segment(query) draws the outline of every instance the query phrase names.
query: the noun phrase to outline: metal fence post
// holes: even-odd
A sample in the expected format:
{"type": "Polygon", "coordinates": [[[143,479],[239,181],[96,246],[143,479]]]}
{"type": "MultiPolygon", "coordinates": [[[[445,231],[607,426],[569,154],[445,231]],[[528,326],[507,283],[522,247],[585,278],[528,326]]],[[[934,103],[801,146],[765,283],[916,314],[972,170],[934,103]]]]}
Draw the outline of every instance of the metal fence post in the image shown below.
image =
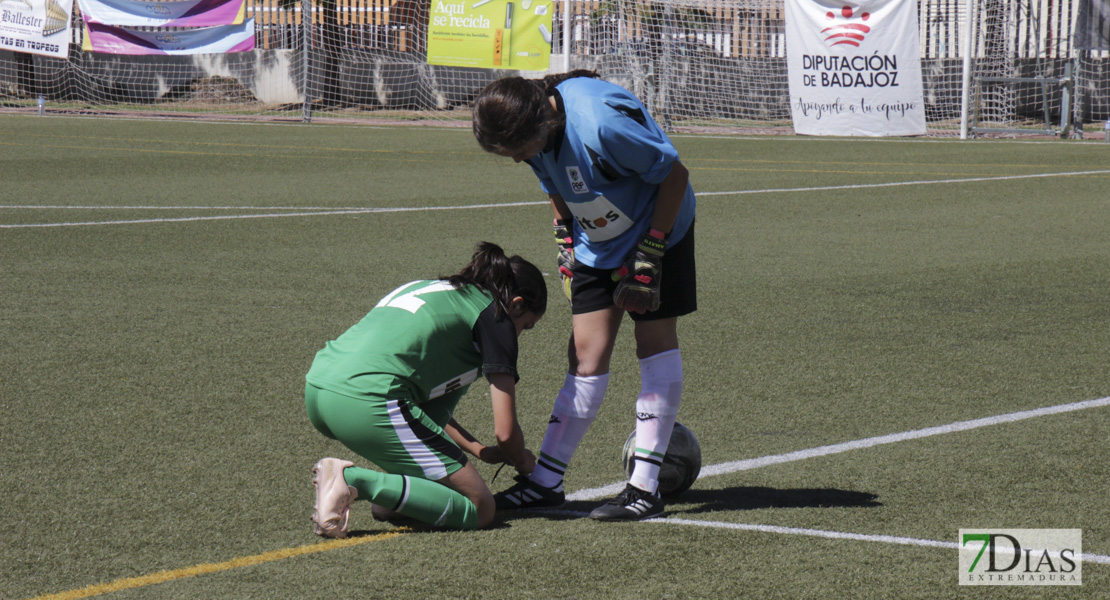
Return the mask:
{"type": "Polygon", "coordinates": [[[676,69],[675,50],[677,28],[675,24],[676,14],[673,0],[665,0],[663,10],[661,32],[663,36],[661,61],[655,71],[657,86],[657,97],[659,101],[655,109],[661,125],[665,131],[673,131],[671,114],[670,81],[672,70],[676,69]]]}
{"type": "Polygon", "coordinates": [[[312,0],[301,0],[302,50],[302,81],[304,97],[302,121],[306,123],[311,123],[312,103],[312,91],[313,91],[310,60],[309,56],[312,36],[311,30],[312,20],[312,0]]]}

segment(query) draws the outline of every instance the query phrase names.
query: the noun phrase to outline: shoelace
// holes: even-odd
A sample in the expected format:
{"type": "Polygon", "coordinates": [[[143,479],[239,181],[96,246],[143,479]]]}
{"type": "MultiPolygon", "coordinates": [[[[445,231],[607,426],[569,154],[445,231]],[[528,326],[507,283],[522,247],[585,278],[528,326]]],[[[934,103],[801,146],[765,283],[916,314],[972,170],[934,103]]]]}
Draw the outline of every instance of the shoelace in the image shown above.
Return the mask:
{"type": "Polygon", "coordinates": [[[626,506],[637,500],[648,498],[655,499],[656,496],[638,488],[627,487],[610,503],[618,505],[626,506]]]}
{"type": "Polygon", "coordinates": [[[505,465],[507,463],[501,463],[495,472],[490,482],[491,484],[496,481],[497,477],[505,465]]]}
{"type": "Polygon", "coordinates": [[[514,495],[518,500],[523,501],[528,500],[525,496],[525,491],[531,486],[528,486],[528,479],[526,475],[518,475],[513,479],[518,483],[503,493],[507,496],[514,495]]]}
{"type": "Polygon", "coordinates": [[[635,492],[633,489],[625,488],[612,502],[612,504],[623,506],[630,504],[633,499],[635,492]]]}

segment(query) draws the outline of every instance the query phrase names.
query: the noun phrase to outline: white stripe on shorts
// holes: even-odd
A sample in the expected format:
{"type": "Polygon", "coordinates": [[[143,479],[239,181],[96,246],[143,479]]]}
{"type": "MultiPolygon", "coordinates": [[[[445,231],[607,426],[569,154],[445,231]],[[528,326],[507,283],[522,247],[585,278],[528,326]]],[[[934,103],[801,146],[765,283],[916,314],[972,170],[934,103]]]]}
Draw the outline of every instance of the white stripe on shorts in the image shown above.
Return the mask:
{"type": "Polygon", "coordinates": [[[398,400],[387,400],[387,409],[390,420],[394,430],[407,452],[422,470],[425,478],[435,482],[448,476],[445,466],[439,457],[414,433],[406,420],[398,400]]]}

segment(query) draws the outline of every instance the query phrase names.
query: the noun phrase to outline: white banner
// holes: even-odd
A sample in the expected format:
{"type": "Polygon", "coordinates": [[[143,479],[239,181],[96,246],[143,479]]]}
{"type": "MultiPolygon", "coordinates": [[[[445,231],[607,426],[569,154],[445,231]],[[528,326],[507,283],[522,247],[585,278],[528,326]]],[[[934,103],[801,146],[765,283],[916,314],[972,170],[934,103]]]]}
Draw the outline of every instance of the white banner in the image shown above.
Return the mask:
{"type": "Polygon", "coordinates": [[[922,135],[926,132],[916,0],[785,0],[789,88],[795,133],[807,135],[886,136],[922,135]]]}
{"type": "Polygon", "coordinates": [[[70,16],[73,0],[0,0],[0,50],[8,50],[64,58],[68,56],[71,23],[70,16]]]}

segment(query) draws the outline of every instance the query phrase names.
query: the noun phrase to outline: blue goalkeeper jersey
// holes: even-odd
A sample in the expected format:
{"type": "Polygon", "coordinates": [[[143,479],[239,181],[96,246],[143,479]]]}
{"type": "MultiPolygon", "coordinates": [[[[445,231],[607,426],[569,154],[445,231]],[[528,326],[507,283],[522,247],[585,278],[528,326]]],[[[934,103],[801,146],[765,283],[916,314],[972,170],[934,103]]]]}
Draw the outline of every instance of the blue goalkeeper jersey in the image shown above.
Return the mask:
{"type": "MultiPolygon", "coordinates": [[[[594,78],[580,77],[566,80],[557,86],[555,97],[559,109],[566,117],[565,131],[555,142],[529,161],[546,193],[561,196],[574,215],[575,260],[581,264],[597,268],[618,268],[646,234],[650,225],[660,184],[668,176],[679,155],[670,140],[635,96],[620,86],[594,78]]],[[[694,219],[696,197],[688,183],[682,206],[667,243],[672,244],[682,239],[694,219]]]]}

